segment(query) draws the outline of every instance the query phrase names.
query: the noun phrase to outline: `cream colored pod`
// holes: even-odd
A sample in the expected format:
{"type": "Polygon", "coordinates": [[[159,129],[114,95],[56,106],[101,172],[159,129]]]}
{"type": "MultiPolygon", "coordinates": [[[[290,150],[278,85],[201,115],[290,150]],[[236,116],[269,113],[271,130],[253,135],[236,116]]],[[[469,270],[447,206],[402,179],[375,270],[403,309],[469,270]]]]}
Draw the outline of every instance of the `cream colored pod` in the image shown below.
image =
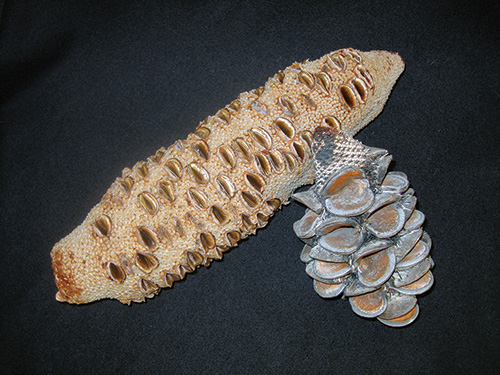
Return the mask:
{"type": "Polygon", "coordinates": [[[294,64],[270,78],[263,87],[241,94],[232,102],[212,116],[207,117],[186,139],[177,141],[169,147],[158,150],[154,155],[130,168],[125,168],[100,201],[90,212],[82,224],[55,245],[51,253],[57,290],[57,301],[80,304],[107,298],[118,299],[121,303],[141,302],[180,280],[200,266],[208,266],[212,260],[221,259],[225,251],[237,245],[239,240],[255,233],[257,229],[265,226],[270,216],[284,204],[288,203],[291,195],[299,186],[312,183],[314,178],[312,143],[312,131],[321,124],[339,129],[352,136],[380,113],[394,84],[405,66],[398,54],[382,51],[363,52],[351,49],[343,49],[328,54],[317,60],[294,64]]]}
{"type": "Polygon", "coordinates": [[[348,299],[354,312],[362,317],[375,318],[387,325],[394,327],[406,326],[414,321],[420,313],[416,296],[429,290],[433,284],[433,276],[430,270],[434,265],[430,255],[431,241],[429,235],[422,230],[425,214],[415,209],[416,199],[405,174],[400,172],[386,172],[392,157],[385,150],[368,147],[335,129],[322,127],[315,129],[313,147],[315,174],[315,184],[307,191],[297,193],[291,196],[308,207],[304,217],[293,225],[298,237],[306,243],[300,258],[306,265],[306,271],[314,280],[314,289],[321,297],[330,298],[341,296],[348,299]]]}

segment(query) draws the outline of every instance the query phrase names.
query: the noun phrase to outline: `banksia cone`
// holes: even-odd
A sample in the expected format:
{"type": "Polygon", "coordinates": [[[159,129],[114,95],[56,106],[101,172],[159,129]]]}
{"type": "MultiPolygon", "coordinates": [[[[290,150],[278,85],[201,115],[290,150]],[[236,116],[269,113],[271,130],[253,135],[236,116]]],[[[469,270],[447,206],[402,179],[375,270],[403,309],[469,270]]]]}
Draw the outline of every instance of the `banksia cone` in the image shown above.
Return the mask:
{"type": "Polygon", "coordinates": [[[355,313],[366,318],[376,318],[384,324],[394,327],[406,326],[415,320],[419,312],[416,296],[430,289],[433,283],[432,268],[434,263],[429,255],[431,244],[430,236],[421,229],[425,218],[423,213],[415,209],[416,199],[405,174],[400,172],[387,172],[391,157],[386,150],[368,147],[333,128],[319,127],[314,133],[313,151],[316,183],[307,191],[296,193],[293,197],[308,207],[303,218],[294,224],[294,229],[298,237],[306,243],[301,255],[301,260],[306,263],[306,271],[314,280],[314,288],[321,297],[330,298],[341,296],[348,298],[355,313]]]}

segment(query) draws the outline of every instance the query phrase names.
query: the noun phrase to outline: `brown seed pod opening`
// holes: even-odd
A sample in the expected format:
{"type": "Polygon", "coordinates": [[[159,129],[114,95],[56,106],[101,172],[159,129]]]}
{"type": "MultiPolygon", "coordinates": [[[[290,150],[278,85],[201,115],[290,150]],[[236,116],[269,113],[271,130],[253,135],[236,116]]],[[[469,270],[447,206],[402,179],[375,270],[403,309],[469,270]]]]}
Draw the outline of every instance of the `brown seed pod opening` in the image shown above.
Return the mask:
{"type": "Polygon", "coordinates": [[[257,192],[262,193],[264,189],[266,182],[263,177],[255,173],[248,172],[245,176],[245,180],[248,186],[256,190],[257,192]]]}
{"type": "Polygon", "coordinates": [[[230,178],[224,175],[220,175],[215,179],[215,183],[216,187],[220,194],[227,198],[231,198],[235,195],[236,191],[236,187],[234,183],[230,180],[230,178]]]}
{"type": "Polygon", "coordinates": [[[286,113],[293,116],[297,113],[297,108],[294,102],[287,96],[283,96],[279,98],[278,102],[285,112],[286,113]]]}
{"type": "Polygon", "coordinates": [[[208,144],[203,140],[197,140],[192,144],[191,148],[196,155],[201,158],[205,160],[209,160],[210,156],[210,150],[208,144]]]}
{"type": "Polygon", "coordinates": [[[175,191],[175,187],[173,182],[169,180],[163,180],[165,181],[160,181],[158,184],[158,190],[162,196],[166,198],[169,202],[174,202],[176,198],[175,191]]]}
{"type": "Polygon", "coordinates": [[[274,212],[275,211],[281,206],[281,202],[280,199],[276,198],[273,198],[266,201],[266,204],[269,209],[274,212]]]}
{"type": "Polygon", "coordinates": [[[138,195],[138,200],[141,206],[146,213],[150,215],[154,215],[157,213],[159,206],[157,200],[154,196],[154,195],[146,191],[142,192],[138,195]]]}
{"type": "Polygon", "coordinates": [[[124,282],[126,278],[126,274],[124,270],[118,265],[112,262],[107,262],[106,265],[106,269],[108,273],[109,276],[115,281],[122,283],[124,282]]]}
{"type": "Polygon", "coordinates": [[[241,235],[239,231],[230,231],[226,233],[225,237],[226,243],[227,245],[232,247],[237,245],[241,238],[241,235]]]}
{"type": "Polygon", "coordinates": [[[172,158],[167,161],[165,165],[167,173],[172,179],[177,180],[181,178],[183,169],[180,161],[174,158],[172,158]]]}
{"type": "Polygon", "coordinates": [[[203,255],[196,251],[186,251],[186,262],[193,270],[203,263],[204,259],[203,255]]]}
{"type": "Polygon", "coordinates": [[[250,146],[246,141],[241,138],[236,138],[233,142],[232,146],[234,151],[238,153],[241,158],[247,160],[247,161],[251,161],[252,157],[251,147],[250,146]]]}
{"type": "Polygon", "coordinates": [[[300,71],[298,74],[298,78],[299,82],[300,82],[310,89],[313,89],[315,84],[315,80],[313,75],[311,73],[304,71],[300,71]]]}
{"type": "Polygon", "coordinates": [[[274,149],[269,151],[269,155],[272,167],[273,167],[276,172],[280,173],[284,170],[285,166],[285,163],[281,151],[277,150],[278,149],[274,149]]]}
{"type": "Polygon", "coordinates": [[[270,162],[268,158],[265,154],[261,153],[258,153],[254,155],[254,164],[258,171],[262,174],[266,176],[270,174],[271,172],[271,167],[270,162]]]}
{"type": "Polygon", "coordinates": [[[252,93],[258,96],[261,96],[265,89],[265,87],[263,86],[260,87],[253,90],[252,89],[252,93]]]}
{"type": "Polygon", "coordinates": [[[355,107],[357,103],[355,94],[351,88],[350,86],[345,85],[341,85],[339,89],[341,98],[342,98],[344,103],[350,108],[354,108],[355,107]]]}
{"type": "Polygon", "coordinates": [[[324,93],[328,94],[331,92],[332,84],[332,80],[328,73],[324,72],[320,72],[316,74],[317,84],[324,93]]]}
{"type": "Polygon", "coordinates": [[[165,150],[163,149],[161,149],[157,151],[153,157],[152,155],[149,159],[151,163],[156,164],[160,162],[165,153],[165,150]]]}
{"type": "Polygon", "coordinates": [[[237,161],[236,156],[234,152],[230,147],[226,145],[221,145],[223,146],[220,146],[218,151],[219,157],[222,163],[226,168],[231,169],[235,167],[237,161]]]}
{"type": "Polygon", "coordinates": [[[364,80],[369,88],[373,87],[373,79],[371,75],[367,69],[362,65],[358,65],[355,69],[357,74],[360,78],[364,80]]]}
{"type": "Polygon", "coordinates": [[[293,172],[298,166],[299,165],[299,161],[297,157],[293,154],[289,152],[284,152],[283,154],[285,162],[286,167],[289,172],[293,172]]]}
{"type": "Polygon", "coordinates": [[[203,126],[199,126],[194,132],[193,134],[199,138],[202,139],[206,139],[208,138],[210,134],[210,130],[207,128],[203,126]]]}
{"type": "Polygon", "coordinates": [[[228,223],[230,220],[230,216],[227,211],[222,208],[222,207],[218,205],[215,205],[211,207],[211,212],[212,216],[216,222],[220,225],[224,225],[228,223]]]}
{"type": "Polygon", "coordinates": [[[306,151],[301,143],[297,141],[293,141],[292,144],[292,149],[298,158],[301,164],[302,163],[303,163],[306,157],[306,151]]]}
{"type": "Polygon", "coordinates": [[[275,121],[275,123],[274,124],[278,131],[278,135],[282,138],[286,140],[290,140],[290,139],[294,138],[296,131],[291,121],[288,119],[282,117],[278,117],[275,121]]]}
{"type": "Polygon", "coordinates": [[[111,219],[107,215],[103,215],[101,216],[95,220],[93,225],[94,233],[100,237],[106,237],[110,234],[112,225],[111,219]]]}
{"type": "Polygon", "coordinates": [[[201,191],[200,189],[194,188],[190,188],[188,191],[188,202],[196,208],[200,209],[204,209],[208,208],[209,204],[208,203],[208,197],[205,192],[201,191]]]}
{"type": "Polygon", "coordinates": [[[285,75],[286,74],[282,71],[279,71],[275,76],[275,77],[281,84],[284,83],[285,75]]]}
{"type": "Polygon", "coordinates": [[[230,103],[228,107],[233,110],[235,111],[239,111],[241,107],[241,102],[237,99],[230,103]]]}
{"type": "Polygon", "coordinates": [[[339,120],[336,117],[332,116],[328,116],[323,119],[323,123],[328,126],[339,131],[341,130],[341,124],[339,120]]]}
{"type": "Polygon", "coordinates": [[[311,131],[306,130],[300,133],[300,137],[307,145],[310,150],[312,150],[313,136],[311,131]]]}
{"type": "Polygon", "coordinates": [[[273,141],[272,143],[272,138],[270,134],[265,130],[263,128],[259,127],[260,128],[252,128],[249,132],[252,139],[257,145],[263,148],[267,149],[271,148],[273,141]]]}
{"type": "Polygon", "coordinates": [[[242,226],[245,231],[249,233],[253,233],[257,227],[257,225],[252,221],[250,216],[246,214],[242,214],[241,217],[242,222],[242,226]]]}
{"type": "Polygon", "coordinates": [[[242,191],[241,194],[242,200],[244,204],[248,207],[252,209],[256,207],[260,204],[262,199],[258,196],[248,191],[242,191]]]}
{"type": "Polygon", "coordinates": [[[135,262],[138,268],[144,272],[149,274],[150,273],[159,266],[159,262],[158,260],[154,255],[140,252],[139,251],[136,255],[135,262]]]}
{"type": "Polygon", "coordinates": [[[223,108],[217,112],[216,117],[221,120],[225,123],[228,124],[230,120],[231,115],[229,111],[227,109],[223,108]]]}
{"type": "Polygon", "coordinates": [[[346,65],[345,61],[345,57],[340,53],[330,55],[327,59],[327,62],[330,67],[339,71],[341,71],[345,69],[346,65]]]}
{"type": "Polygon", "coordinates": [[[196,183],[201,185],[205,185],[209,180],[210,179],[208,171],[205,168],[198,164],[194,162],[192,162],[187,166],[187,170],[192,180],[196,183]]]}
{"type": "Polygon", "coordinates": [[[258,222],[258,226],[261,227],[262,227],[266,226],[268,221],[270,217],[269,216],[259,212],[256,216],[258,222]]]}
{"type": "Polygon", "coordinates": [[[151,250],[155,248],[158,242],[157,236],[155,232],[149,228],[145,226],[140,226],[137,230],[136,234],[140,242],[146,247],[151,250]]]}
{"type": "Polygon", "coordinates": [[[199,238],[200,242],[205,251],[208,251],[214,248],[216,244],[216,242],[215,238],[213,234],[209,232],[201,232],[199,238]]]}
{"type": "Polygon", "coordinates": [[[138,287],[140,291],[144,294],[148,296],[153,296],[151,295],[156,294],[159,292],[160,288],[158,285],[149,280],[142,278],[138,280],[138,287]]]}
{"type": "Polygon", "coordinates": [[[136,170],[139,176],[143,178],[145,178],[148,174],[149,172],[148,167],[146,162],[143,161],[136,164],[136,170]]]}
{"type": "Polygon", "coordinates": [[[362,102],[365,102],[367,97],[367,89],[365,84],[364,81],[358,78],[354,78],[352,81],[352,83],[358,94],[362,102]]]}
{"type": "Polygon", "coordinates": [[[172,287],[173,283],[182,279],[181,275],[178,274],[173,272],[166,272],[164,278],[165,283],[167,287],[172,287]]]}
{"type": "Polygon", "coordinates": [[[120,184],[120,185],[126,194],[129,194],[131,191],[134,185],[134,180],[132,177],[128,176],[124,178],[119,182],[120,184]]]}

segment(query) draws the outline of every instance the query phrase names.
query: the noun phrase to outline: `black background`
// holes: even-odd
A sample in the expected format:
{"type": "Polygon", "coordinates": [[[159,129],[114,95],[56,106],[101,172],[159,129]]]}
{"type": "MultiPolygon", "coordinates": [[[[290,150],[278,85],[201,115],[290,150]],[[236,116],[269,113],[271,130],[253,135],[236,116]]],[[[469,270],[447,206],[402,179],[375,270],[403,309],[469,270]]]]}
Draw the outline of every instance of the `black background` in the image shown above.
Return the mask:
{"type": "Polygon", "coordinates": [[[7,1],[1,10],[0,39],[1,150],[0,367],[10,373],[67,374],[71,373],[306,374],[442,374],[499,373],[500,364],[499,132],[499,6],[473,1],[286,1],[121,1],[7,1]],[[80,223],[123,169],[186,136],[202,120],[233,100],[239,93],[262,85],[268,77],[292,63],[345,47],[398,51],[407,65],[382,114],[358,136],[365,144],[388,149],[394,157],[393,169],[406,172],[427,218],[426,228],[433,240],[435,287],[419,299],[422,314],[409,328],[393,329],[355,315],[346,300],[324,300],[317,296],[299,258],[302,245],[292,232],[292,223],[303,215],[304,208],[295,202],[286,207],[262,230],[207,269],[202,269],[145,304],[123,305],[113,299],[77,307],[56,302],[50,255],[51,246],[80,223]]]}

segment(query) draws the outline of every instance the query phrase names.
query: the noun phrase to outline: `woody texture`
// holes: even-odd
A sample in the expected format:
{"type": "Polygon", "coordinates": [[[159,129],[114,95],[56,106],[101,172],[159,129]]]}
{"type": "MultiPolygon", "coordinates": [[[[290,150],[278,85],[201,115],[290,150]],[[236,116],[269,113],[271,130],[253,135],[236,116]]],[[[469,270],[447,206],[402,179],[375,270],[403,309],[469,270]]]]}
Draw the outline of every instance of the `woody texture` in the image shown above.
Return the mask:
{"type": "MultiPolygon", "coordinates": [[[[81,225],[55,245],[51,253],[57,290],[56,300],[80,305],[105,298],[116,299],[123,303],[140,302],[157,294],[161,289],[170,287],[200,266],[207,266],[214,260],[221,259],[225,252],[266,224],[275,211],[288,202],[293,192],[300,186],[313,183],[315,175],[313,144],[313,132],[318,126],[329,127],[348,136],[354,135],[381,112],[393,86],[405,67],[400,55],[383,51],[362,52],[352,49],[343,49],[328,54],[317,60],[294,64],[270,78],[263,87],[241,94],[231,103],[200,123],[194,132],[129,169],[125,168],[81,225]]],[[[327,294],[336,292],[332,286],[327,292],[317,264],[326,265],[320,259],[314,263],[314,275],[321,280],[315,285],[327,294]]],[[[359,298],[354,308],[363,309],[359,298]]],[[[390,258],[393,263],[402,259],[390,258]]],[[[306,262],[314,262],[310,255],[306,262]]]]}

